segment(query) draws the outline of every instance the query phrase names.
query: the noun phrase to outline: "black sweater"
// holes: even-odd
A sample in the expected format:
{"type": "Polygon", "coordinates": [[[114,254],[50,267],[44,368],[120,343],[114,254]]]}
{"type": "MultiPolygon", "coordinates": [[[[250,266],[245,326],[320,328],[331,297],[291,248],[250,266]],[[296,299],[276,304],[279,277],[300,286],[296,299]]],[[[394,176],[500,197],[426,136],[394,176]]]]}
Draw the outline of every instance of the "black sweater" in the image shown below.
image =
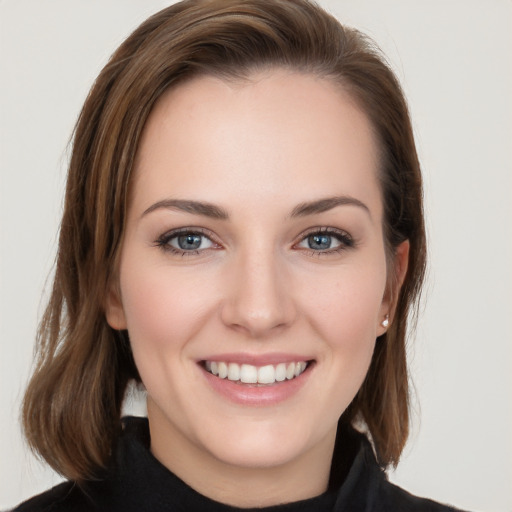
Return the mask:
{"type": "Polygon", "coordinates": [[[259,509],[240,509],[219,503],[199,494],[179,479],[156,460],[149,451],[149,430],[146,418],[126,418],[123,433],[119,441],[114,464],[105,479],[87,482],[79,486],[71,482],[65,482],[19,505],[13,512],[171,512],[184,511],[229,512],[243,511],[278,512],[317,512],[321,511],[342,512],[454,512],[454,508],[436,503],[430,500],[415,497],[389,482],[376,461],[371,446],[365,436],[352,431],[348,445],[346,434],[344,450],[351,455],[344,463],[332,468],[329,490],[321,496],[298,502],[259,509]]]}

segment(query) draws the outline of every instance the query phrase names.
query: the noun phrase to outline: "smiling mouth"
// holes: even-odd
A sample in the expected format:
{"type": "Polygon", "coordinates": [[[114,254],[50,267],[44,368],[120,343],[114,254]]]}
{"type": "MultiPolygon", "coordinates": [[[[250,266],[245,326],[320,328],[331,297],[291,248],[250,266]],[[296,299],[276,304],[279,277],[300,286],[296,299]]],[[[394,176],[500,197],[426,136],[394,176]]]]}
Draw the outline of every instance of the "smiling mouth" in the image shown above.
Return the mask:
{"type": "Polygon", "coordinates": [[[240,364],[231,362],[213,361],[204,361],[202,365],[205,370],[221,379],[227,379],[235,383],[259,385],[270,385],[281,382],[292,380],[300,376],[310,365],[312,361],[301,361],[285,363],[281,363],[274,365],[256,366],[248,364],[240,364]]]}

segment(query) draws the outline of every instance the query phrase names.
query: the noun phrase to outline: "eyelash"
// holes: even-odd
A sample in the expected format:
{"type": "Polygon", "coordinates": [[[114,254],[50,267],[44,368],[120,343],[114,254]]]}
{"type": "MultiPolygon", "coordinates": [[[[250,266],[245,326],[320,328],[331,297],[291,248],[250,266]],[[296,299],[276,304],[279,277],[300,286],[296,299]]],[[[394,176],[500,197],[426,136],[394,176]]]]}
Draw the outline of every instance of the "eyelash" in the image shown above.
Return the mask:
{"type": "MultiPolygon", "coordinates": [[[[204,251],[212,248],[216,249],[220,247],[220,244],[216,243],[210,231],[200,228],[187,227],[170,231],[163,234],[153,244],[165,252],[184,257],[197,255],[204,251]],[[206,238],[214,246],[201,249],[187,250],[179,249],[170,245],[171,241],[181,235],[194,235],[206,238]]],[[[329,227],[317,227],[309,230],[308,232],[301,234],[299,240],[292,246],[295,248],[301,243],[305,242],[308,238],[317,235],[327,236],[338,241],[340,245],[332,249],[318,250],[301,248],[312,256],[318,257],[338,254],[348,249],[355,247],[355,243],[350,234],[342,230],[329,227]]]]}
{"type": "Polygon", "coordinates": [[[213,240],[212,232],[201,228],[191,228],[187,227],[170,231],[163,234],[156,240],[154,245],[158,247],[164,252],[185,257],[186,256],[192,256],[197,255],[206,250],[207,249],[201,249],[187,250],[179,249],[170,245],[170,241],[180,236],[185,235],[199,236],[208,239],[216,249],[221,246],[213,240]]]}
{"type": "Polygon", "coordinates": [[[301,243],[305,242],[310,236],[318,235],[327,236],[336,240],[341,244],[337,247],[323,250],[316,250],[309,248],[302,248],[310,255],[316,257],[335,255],[347,250],[355,247],[355,242],[351,235],[346,231],[330,227],[317,227],[309,230],[305,233],[301,234],[298,242],[294,244],[294,247],[301,243]]]}

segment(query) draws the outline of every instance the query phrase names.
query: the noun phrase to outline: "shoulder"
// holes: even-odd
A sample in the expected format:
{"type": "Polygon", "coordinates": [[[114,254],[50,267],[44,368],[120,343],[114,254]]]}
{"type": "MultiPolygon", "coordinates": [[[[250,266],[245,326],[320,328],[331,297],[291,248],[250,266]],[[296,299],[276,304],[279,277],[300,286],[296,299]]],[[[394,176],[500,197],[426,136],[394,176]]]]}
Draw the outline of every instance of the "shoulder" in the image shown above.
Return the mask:
{"type": "Polygon", "coordinates": [[[375,509],[384,512],[414,511],[415,512],[463,512],[452,506],[436,502],[426,498],[415,496],[385,479],[381,483],[375,497],[375,509]]]}
{"type": "Polygon", "coordinates": [[[416,496],[389,481],[385,470],[378,464],[372,447],[367,437],[363,434],[352,432],[353,439],[357,441],[358,451],[340,493],[340,504],[344,504],[338,510],[385,512],[463,512],[450,505],[444,504],[428,499],[416,496]]]}
{"type": "Polygon", "coordinates": [[[126,503],[125,495],[127,491],[126,487],[120,479],[119,466],[129,474],[136,462],[132,462],[130,467],[125,468],[126,446],[133,439],[138,439],[149,446],[149,429],[147,419],[137,418],[127,418],[122,421],[123,428],[118,443],[118,461],[115,456],[104,473],[99,473],[97,479],[80,482],[66,481],[48,490],[21,503],[10,512],[91,512],[108,510],[110,512],[121,510],[125,511],[127,507],[123,507],[123,503],[126,503]]]}
{"type": "Polygon", "coordinates": [[[11,512],[91,512],[97,509],[78,485],[72,482],[64,482],[49,490],[31,498],[14,508],[11,512]]]}

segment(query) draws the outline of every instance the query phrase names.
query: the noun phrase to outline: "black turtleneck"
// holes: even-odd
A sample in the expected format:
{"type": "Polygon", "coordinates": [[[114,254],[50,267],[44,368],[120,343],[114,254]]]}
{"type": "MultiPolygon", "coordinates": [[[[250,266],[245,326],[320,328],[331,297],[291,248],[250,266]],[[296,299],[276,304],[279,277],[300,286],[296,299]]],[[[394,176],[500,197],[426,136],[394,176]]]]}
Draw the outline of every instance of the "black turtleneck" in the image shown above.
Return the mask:
{"type": "MultiPolygon", "coordinates": [[[[113,465],[104,479],[86,482],[80,485],[72,482],[65,482],[44,493],[29,500],[15,508],[13,512],[192,512],[256,512],[366,512],[454,512],[454,508],[413,496],[388,481],[385,474],[376,462],[371,446],[365,436],[354,431],[348,431],[342,435],[345,458],[335,457],[342,462],[332,467],[328,491],[320,496],[298,502],[257,509],[240,509],[214,501],[196,492],[173,474],[153,457],[149,449],[149,428],[146,418],[124,418],[123,423],[123,432],[119,440],[113,465]]],[[[342,449],[339,442],[336,449],[342,449]]]]}

